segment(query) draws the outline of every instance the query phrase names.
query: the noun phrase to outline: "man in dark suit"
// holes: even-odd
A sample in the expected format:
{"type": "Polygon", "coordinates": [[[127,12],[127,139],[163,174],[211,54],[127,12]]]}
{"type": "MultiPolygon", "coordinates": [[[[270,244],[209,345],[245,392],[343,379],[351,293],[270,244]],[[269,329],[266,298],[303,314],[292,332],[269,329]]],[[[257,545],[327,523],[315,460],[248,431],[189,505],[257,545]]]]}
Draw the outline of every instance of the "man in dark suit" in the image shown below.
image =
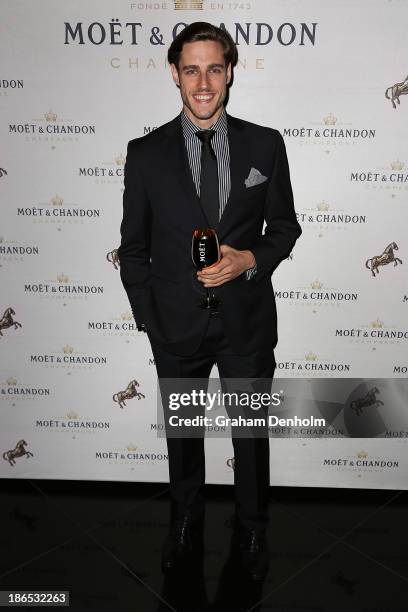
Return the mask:
{"type": "MultiPolygon", "coordinates": [[[[122,281],[127,293],[138,328],[148,332],[159,378],[208,378],[215,362],[221,378],[257,378],[271,381],[275,370],[274,349],[277,343],[277,316],[271,274],[281,261],[289,255],[301,231],[295,212],[285,144],[279,131],[236,118],[226,113],[225,104],[238,56],[236,46],[228,33],[208,23],[196,22],[187,27],[175,38],[167,53],[174,83],[179,87],[183,103],[183,111],[172,120],[146,135],[129,141],[125,169],[121,244],[118,250],[122,281]],[[212,227],[217,231],[222,257],[218,263],[198,273],[191,260],[191,241],[194,228],[212,227]],[[206,287],[221,300],[220,307],[206,310],[196,306],[206,287]]],[[[262,438],[234,438],[236,513],[239,530],[239,548],[243,565],[253,579],[264,577],[267,567],[265,532],[269,486],[269,440],[267,434],[262,438]]],[[[203,494],[205,470],[203,437],[167,437],[172,502],[171,531],[163,550],[162,569],[173,568],[192,551],[204,510],[203,494]]]]}

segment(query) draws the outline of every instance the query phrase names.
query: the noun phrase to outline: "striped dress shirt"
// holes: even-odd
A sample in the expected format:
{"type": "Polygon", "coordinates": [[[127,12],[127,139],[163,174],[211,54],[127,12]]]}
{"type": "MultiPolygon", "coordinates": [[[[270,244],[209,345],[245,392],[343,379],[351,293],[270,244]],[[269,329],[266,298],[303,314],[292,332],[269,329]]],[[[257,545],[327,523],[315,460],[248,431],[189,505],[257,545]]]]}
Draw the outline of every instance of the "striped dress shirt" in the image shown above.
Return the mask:
{"type": "MultiPolygon", "coordinates": [[[[211,141],[212,146],[217,159],[219,186],[219,218],[221,218],[229,196],[231,186],[230,169],[230,160],[227,125],[227,119],[225,109],[223,109],[222,113],[213,125],[209,129],[216,131],[211,141]]],[[[198,197],[200,197],[201,152],[202,144],[200,140],[195,134],[198,130],[205,129],[195,125],[185,113],[181,110],[181,120],[184,138],[188,156],[189,163],[198,197]]],[[[246,277],[248,281],[256,272],[256,265],[246,271],[246,277]]]]}

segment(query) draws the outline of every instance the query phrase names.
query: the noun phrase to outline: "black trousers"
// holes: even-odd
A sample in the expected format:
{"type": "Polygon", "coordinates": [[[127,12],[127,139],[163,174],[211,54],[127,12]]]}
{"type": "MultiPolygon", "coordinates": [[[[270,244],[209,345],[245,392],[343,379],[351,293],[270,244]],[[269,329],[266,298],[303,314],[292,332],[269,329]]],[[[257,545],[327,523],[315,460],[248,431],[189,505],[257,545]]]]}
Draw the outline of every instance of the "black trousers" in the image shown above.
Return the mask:
{"type": "MultiPolygon", "coordinates": [[[[192,355],[185,357],[171,354],[151,341],[152,350],[159,379],[194,378],[208,379],[213,365],[217,364],[221,382],[225,378],[258,378],[269,383],[269,393],[276,365],[273,350],[265,348],[247,355],[238,355],[232,350],[224,333],[221,318],[216,315],[210,317],[206,334],[198,350],[192,355]]],[[[232,440],[234,451],[234,477],[236,508],[236,517],[243,528],[261,530],[266,527],[268,520],[268,499],[270,480],[269,457],[269,439],[267,434],[263,437],[235,437],[232,432],[232,440]]],[[[189,513],[193,518],[200,518],[204,511],[205,460],[203,437],[167,437],[170,491],[172,500],[172,519],[189,513]]],[[[163,405],[165,400],[162,393],[163,405]]]]}

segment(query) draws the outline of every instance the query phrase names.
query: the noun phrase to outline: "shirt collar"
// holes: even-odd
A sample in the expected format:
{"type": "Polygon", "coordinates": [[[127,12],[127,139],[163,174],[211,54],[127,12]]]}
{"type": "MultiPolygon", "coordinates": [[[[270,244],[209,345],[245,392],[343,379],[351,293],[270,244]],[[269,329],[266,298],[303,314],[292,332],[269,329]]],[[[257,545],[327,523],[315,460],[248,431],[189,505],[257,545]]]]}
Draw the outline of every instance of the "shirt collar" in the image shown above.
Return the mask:
{"type": "MultiPolygon", "coordinates": [[[[185,113],[183,109],[180,114],[181,114],[181,119],[184,137],[186,139],[194,137],[196,131],[203,129],[193,123],[189,117],[185,113]]],[[[227,120],[225,108],[224,107],[221,114],[214,124],[209,128],[214,130],[223,134],[227,134],[227,120]]]]}

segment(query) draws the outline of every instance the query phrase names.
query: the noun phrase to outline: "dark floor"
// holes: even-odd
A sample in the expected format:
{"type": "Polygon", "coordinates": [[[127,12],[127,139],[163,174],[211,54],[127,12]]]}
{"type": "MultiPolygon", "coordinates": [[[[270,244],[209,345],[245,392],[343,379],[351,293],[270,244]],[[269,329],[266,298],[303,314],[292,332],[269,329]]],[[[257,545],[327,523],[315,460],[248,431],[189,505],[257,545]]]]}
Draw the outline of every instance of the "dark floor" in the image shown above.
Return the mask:
{"type": "Polygon", "coordinates": [[[192,567],[182,575],[166,580],[160,569],[160,548],[168,529],[168,485],[156,484],[29,480],[2,480],[0,500],[1,515],[0,544],[0,590],[69,590],[73,611],[100,610],[145,612],[171,610],[197,612],[202,610],[243,611],[350,611],[381,612],[408,611],[408,590],[407,491],[271,487],[269,544],[271,561],[269,574],[263,584],[254,586],[246,582],[233,559],[228,558],[234,512],[232,487],[208,486],[205,531],[205,552],[202,568],[192,567]]]}

